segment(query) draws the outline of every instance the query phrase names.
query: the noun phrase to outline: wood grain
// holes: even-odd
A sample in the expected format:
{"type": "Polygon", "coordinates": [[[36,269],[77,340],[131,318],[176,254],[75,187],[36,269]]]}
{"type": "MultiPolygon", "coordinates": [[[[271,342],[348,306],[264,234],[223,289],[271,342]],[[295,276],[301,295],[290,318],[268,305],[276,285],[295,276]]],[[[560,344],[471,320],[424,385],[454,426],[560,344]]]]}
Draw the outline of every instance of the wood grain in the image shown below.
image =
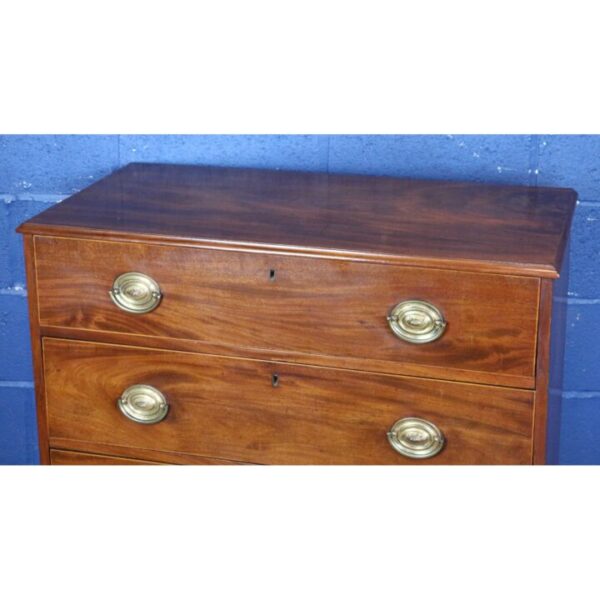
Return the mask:
{"type": "Polygon", "coordinates": [[[58,450],[50,449],[50,461],[52,465],[94,466],[115,465],[127,465],[131,466],[152,465],[160,465],[161,463],[132,459],[120,457],[69,451],[58,450]]]}
{"type": "Polygon", "coordinates": [[[532,437],[534,464],[546,464],[548,402],[549,366],[549,357],[551,338],[552,301],[553,291],[553,280],[543,280],[541,285],[540,304],[540,322],[538,330],[538,351],[536,367],[536,388],[534,406],[534,417],[532,437]]]}
{"type": "Polygon", "coordinates": [[[110,236],[179,243],[320,254],[462,270],[494,272],[556,277],[562,258],[562,250],[576,198],[574,190],[375,177],[173,165],[131,164],[21,225],[20,232],[42,234],[110,236]]]}
{"type": "Polygon", "coordinates": [[[274,363],[61,340],[44,339],[46,390],[51,446],[59,439],[66,450],[65,440],[88,440],[103,444],[221,457],[230,460],[277,464],[414,464],[413,460],[400,456],[388,444],[385,433],[397,419],[410,416],[425,418],[437,424],[448,438],[445,450],[426,464],[527,464],[532,462],[531,447],[533,393],[528,391],[400,377],[274,363]],[[125,418],[116,407],[116,400],[125,388],[137,383],[152,385],[164,393],[171,404],[166,420],[156,425],[140,425],[125,418]],[[272,376],[278,374],[278,385],[274,388],[272,376]]]}
{"type": "Polygon", "coordinates": [[[558,464],[559,456],[560,421],[561,413],[567,310],[567,299],[569,276],[569,254],[568,246],[564,256],[560,279],[553,281],[542,281],[540,300],[540,323],[538,335],[538,346],[534,422],[534,464],[558,464]]]}
{"type": "Polygon", "coordinates": [[[459,272],[253,253],[168,247],[148,244],[102,242],[76,239],[36,237],[40,326],[131,334],[159,339],[158,346],[174,339],[198,341],[216,348],[217,353],[277,353],[279,359],[317,364],[326,356],[337,366],[397,374],[414,374],[458,380],[533,387],[534,379],[539,279],[459,272]],[[427,300],[440,308],[449,324],[442,339],[419,346],[399,339],[391,332],[385,317],[398,302],[413,299],[427,300]],[[141,271],[156,279],[165,295],[158,309],[142,316],[124,312],[114,305],[107,294],[116,276],[127,271],[141,271]]]}
{"type": "Polygon", "coordinates": [[[154,463],[179,465],[214,466],[243,466],[255,464],[246,462],[234,461],[218,458],[178,452],[171,452],[158,449],[148,449],[103,443],[86,439],[76,440],[69,438],[53,437],[53,450],[66,448],[66,451],[74,451],[97,455],[115,456],[154,463]]]}
{"type": "Polygon", "coordinates": [[[24,234],[23,243],[27,284],[30,332],[35,388],[38,441],[40,464],[45,465],[50,464],[47,420],[44,388],[43,365],[43,354],[38,317],[38,296],[33,236],[24,234]]]}
{"type": "MultiPolygon", "coordinates": [[[[95,330],[78,329],[65,327],[40,326],[41,336],[86,341],[95,341],[105,343],[226,356],[251,358],[267,361],[277,361],[360,371],[365,369],[365,361],[359,358],[319,355],[314,354],[308,357],[302,353],[286,350],[239,348],[218,343],[212,344],[197,340],[184,340],[173,338],[162,338],[144,335],[95,330]]],[[[497,385],[527,389],[535,389],[535,378],[491,372],[451,369],[442,365],[438,366],[415,363],[399,363],[394,365],[389,362],[369,359],[368,368],[372,372],[422,377],[452,381],[497,385]]]]}
{"type": "Polygon", "coordinates": [[[426,464],[536,464],[557,461],[568,272],[568,235],[576,197],[574,190],[191,166],[131,164],[18,227],[24,235],[41,464],[247,464],[410,464],[389,447],[384,434],[398,417],[417,416],[434,421],[448,437],[446,449],[426,464]],[[449,324],[442,339],[419,347],[395,338],[385,319],[394,304],[410,299],[427,300],[440,308],[449,324]],[[156,312],[134,316],[117,309],[107,295],[115,275],[129,271],[143,271],[159,281],[165,297],[156,312]],[[154,384],[166,393],[172,405],[166,422],[146,427],[126,420],[114,405],[123,388],[139,382],[154,384]]]}

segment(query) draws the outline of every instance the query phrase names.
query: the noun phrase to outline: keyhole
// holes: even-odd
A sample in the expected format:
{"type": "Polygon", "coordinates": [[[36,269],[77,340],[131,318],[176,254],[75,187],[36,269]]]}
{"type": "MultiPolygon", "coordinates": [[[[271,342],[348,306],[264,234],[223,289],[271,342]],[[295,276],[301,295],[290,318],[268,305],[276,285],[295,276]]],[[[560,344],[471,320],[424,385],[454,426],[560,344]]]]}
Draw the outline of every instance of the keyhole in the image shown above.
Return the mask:
{"type": "Polygon", "coordinates": [[[279,384],[279,375],[277,374],[272,374],[272,385],[273,387],[277,387],[279,384]]]}
{"type": "Polygon", "coordinates": [[[269,272],[269,280],[271,281],[275,281],[275,271],[274,269],[270,269],[269,272]]]}

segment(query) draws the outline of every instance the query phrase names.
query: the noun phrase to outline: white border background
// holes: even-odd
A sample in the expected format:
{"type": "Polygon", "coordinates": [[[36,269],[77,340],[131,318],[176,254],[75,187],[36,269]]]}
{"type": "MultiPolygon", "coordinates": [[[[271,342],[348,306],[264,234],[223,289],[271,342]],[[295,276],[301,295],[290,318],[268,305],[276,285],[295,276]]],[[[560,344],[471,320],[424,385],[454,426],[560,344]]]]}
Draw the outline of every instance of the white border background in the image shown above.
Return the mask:
{"type": "Polygon", "coordinates": [[[533,133],[599,133],[598,98],[598,21],[593,1],[572,0],[567,4],[553,0],[453,1],[262,0],[205,2],[152,0],[54,1],[5,1],[0,9],[2,37],[0,121],[3,133],[533,133]]]}
{"type": "MultiPolygon", "coordinates": [[[[199,2],[165,1],[35,2],[22,0],[1,5],[0,133],[599,133],[597,14],[591,1],[431,2],[336,1],[268,2],[199,2]]],[[[310,598],[453,597],[486,599],[584,595],[596,585],[599,481],[597,468],[98,468],[0,468],[0,590],[4,598],[210,598],[310,598]]]]}

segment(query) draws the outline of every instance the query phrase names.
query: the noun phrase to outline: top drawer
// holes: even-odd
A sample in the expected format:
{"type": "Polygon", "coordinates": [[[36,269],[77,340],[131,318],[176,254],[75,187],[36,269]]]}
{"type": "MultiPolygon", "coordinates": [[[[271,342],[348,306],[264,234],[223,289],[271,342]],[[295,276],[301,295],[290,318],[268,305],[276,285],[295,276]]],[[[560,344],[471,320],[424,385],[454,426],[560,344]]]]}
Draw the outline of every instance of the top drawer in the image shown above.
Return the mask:
{"type": "Polygon", "coordinates": [[[527,387],[533,387],[534,378],[539,280],[535,278],[470,273],[274,254],[38,236],[34,237],[40,325],[162,338],[161,343],[173,345],[175,340],[186,341],[193,349],[218,353],[252,355],[383,372],[527,387]],[[129,272],[147,274],[160,288],[160,303],[152,310],[152,294],[144,296],[143,286],[132,285],[120,295],[120,307],[109,295],[117,277],[129,272]],[[399,303],[413,300],[425,302],[432,307],[405,313],[402,324],[395,326],[402,338],[392,331],[388,317],[399,303]],[[433,308],[438,310],[440,322],[446,323],[440,338],[424,343],[418,331],[437,319],[433,308]],[[135,314],[136,306],[149,312],[135,314]]]}

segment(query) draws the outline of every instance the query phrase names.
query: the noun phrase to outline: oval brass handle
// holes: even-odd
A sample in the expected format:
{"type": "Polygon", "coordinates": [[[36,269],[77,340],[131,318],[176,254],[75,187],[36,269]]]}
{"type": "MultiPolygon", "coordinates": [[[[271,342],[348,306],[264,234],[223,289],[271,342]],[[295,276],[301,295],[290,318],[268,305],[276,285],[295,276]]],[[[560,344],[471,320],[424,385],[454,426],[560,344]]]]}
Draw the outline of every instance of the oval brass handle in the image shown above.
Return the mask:
{"type": "Polygon", "coordinates": [[[431,342],[441,337],[445,329],[447,324],[440,310],[430,303],[418,300],[410,300],[401,302],[394,307],[387,318],[390,326],[395,335],[404,340],[416,344],[421,344],[431,342]]]}
{"type": "Polygon", "coordinates": [[[129,272],[119,275],[113,282],[112,288],[109,292],[110,297],[116,306],[127,312],[141,314],[151,312],[159,305],[162,298],[162,293],[159,286],[156,281],[147,275],[136,272],[129,272]]]}
{"type": "Polygon", "coordinates": [[[167,400],[163,394],[157,389],[149,385],[137,384],[126,389],[118,400],[117,404],[122,413],[129,419],[138,423],[147,424],[152,424],[160,422],[166,417],[169,407],[167,400]]]}
{"type": "Polygon", "coordinates": [[[419,418],[403,418],[394,423],[387,435],[389,443],[396,451],[404,456],[417,459],[423,459],[430,458],[438,454],[443,448],[445,443],[445,439],[442,433],[437,426],[430,422],[419,418]]]}

